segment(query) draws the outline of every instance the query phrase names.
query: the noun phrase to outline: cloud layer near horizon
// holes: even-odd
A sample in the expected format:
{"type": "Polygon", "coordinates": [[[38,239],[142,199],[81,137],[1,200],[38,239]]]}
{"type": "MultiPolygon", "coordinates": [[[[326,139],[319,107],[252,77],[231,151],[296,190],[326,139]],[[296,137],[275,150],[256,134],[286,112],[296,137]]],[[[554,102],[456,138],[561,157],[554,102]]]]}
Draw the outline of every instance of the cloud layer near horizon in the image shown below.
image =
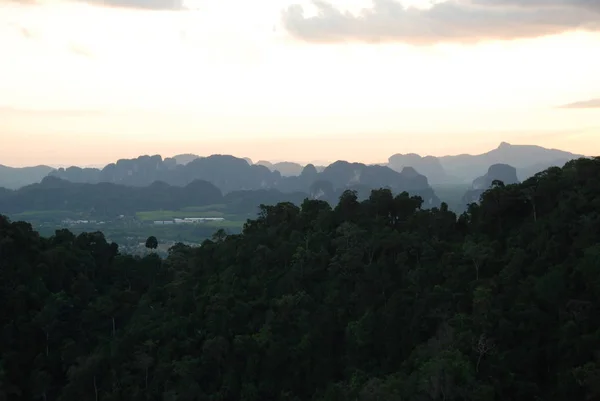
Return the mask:
{"type": "Polygon", "coordinates": [[[184,9],[184,0],[77,0],[93,4],[110,7],[130,8],[134,9],[157,10],[180,10],[184,9]]]}
{"type": "MultiPolygon", "coordinates": [[[[70,0],[72,1],[107,7],[121,8],[147,10],[184,10],[188,8],[185,5],[185,0],[70,0]]],[[[43,1],[35,0],[1,0],[0,2],[17,3],[26,5],[29,4],[36,4],[43,3],[43,1]]]]}
{"type": "Polygon", "coordinates": [[[600,98],[595,98],[597,99],[593,99],[582,101],[580,101],[564,105],[560,108],[570,108],[583,109],[600,108],[600,98]]]}
{"type": "Polygon", "coordinates": [[[369,42],[402,42],[421,45],[445,42],[472,43],[487,40],[529,38],[561,33],[579,29],[594,31],[600,31],[600,1],[590,0],[449,0],[435,4],[428,8],[406,8],[395,0],[373,0],[373,6],[356,15],[339,9],[325,0],[311,0],[317,11],[316,15],[307,17],[304,8],[297,4],[288,7],[282,13],[283,24],[289,33],[299,39],[310,42],[332,43],[348,41],[369,42]]]}

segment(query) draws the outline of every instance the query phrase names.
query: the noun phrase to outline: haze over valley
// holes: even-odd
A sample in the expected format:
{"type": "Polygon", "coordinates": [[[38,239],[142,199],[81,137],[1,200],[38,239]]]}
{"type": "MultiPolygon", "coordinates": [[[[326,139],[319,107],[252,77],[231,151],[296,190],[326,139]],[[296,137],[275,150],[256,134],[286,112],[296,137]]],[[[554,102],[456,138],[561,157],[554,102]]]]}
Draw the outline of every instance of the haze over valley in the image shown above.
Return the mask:
{"type": "Polygon", "coordinates": [[[369,197],[372,190],[387,188],[398,194],[403,192],[423,198],[423,208],[441,207],[442,202],[455,212],[462,213],[498,180],[506,184],[517,184],[551,167],[560,167],[571,161],[585,156],[531,145],[513,145],[502,141],[498,147],[482,154],[438,157],[409,154],[393,154],[386,163],[368,164],[340,160],[324,166],[286,162],[254,161],[229,155],[213,155],[204,157],[187,153],[164,158],[158,155],[119,160],[100,168],[73,166],[55,169],[45,166],[17,168],[0,166],[0,210],[14,219],[26,218],[45,233],[58,228],[71,227],[77,230],[102,229],[124,246],[128,244],[130,251],[144,251],[139,247],[146,235],[159,229],[164,248],[182,239],[191,244],[197,244],[211,235],[214,229],[225,228],[230,232],[239,232],[246,220],[255,216],[260,205],[287,201],[300,205],[304,199],[324,200],[334,205],[345,190],[355,191],[361,200],[369,197]]]}

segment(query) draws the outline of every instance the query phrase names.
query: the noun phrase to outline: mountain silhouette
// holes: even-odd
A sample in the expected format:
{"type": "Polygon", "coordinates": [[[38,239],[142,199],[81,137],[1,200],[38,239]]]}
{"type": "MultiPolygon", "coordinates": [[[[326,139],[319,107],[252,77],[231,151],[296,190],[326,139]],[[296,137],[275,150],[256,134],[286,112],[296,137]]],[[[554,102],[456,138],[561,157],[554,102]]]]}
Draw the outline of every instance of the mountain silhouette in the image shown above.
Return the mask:
{"type": "MultiPolygon", "coordinates": [[[[44,176],[49,175],[76,183],[99,183],[104,182],[138,187],[147,186],[156,181],[161,181],[173,186],[184,186],[196,180],[203,180],[213,183],[224,193],[235,191],[266,189],[277,189],[283,192],[310,192],[311,185],[317,181],[330,181],[334,191],[351,188],[372,188],[387,187],[402,191],[418,191],[427,189],[432,185],[468,185],[488,172],[489,167],[498,164],[506,164],[516,168],[518,179],[522,181],[552,166],[562,167],[567,161],[583,157],[569,152],[532,145],[513,145],[503,141],[497,148],[479,155],[460,155],[439,157],[400,153],[390,156],[387,163],[369,165],[344,161],[337,161],[325,167],[310,164],[306,166],[293,162],[272,162],[261,160],[254,164],[247,158],[240,158],[229,155],[214,155],[203,157],[188,153],[163,159],[160,155],[146,155],[131,159],[121,159],[102,168],[90,168],[72,167],[55,169],[45,166],[22,168],[0,167],[0,186],[13,189],[41,181],[44,176]]],[[[432,203],[438,202],[431,197],[432,203]]]]}
{"type": "Polygon", "coordinates": [[[517,176],[517,170],[512,166],[505,164],[495,164],[490,166],[486,174],[474,180],[470,189],[465,194],[463,198],[463,203],[464,207],[471,203],[477,203],[484,192],[493,186],[495,182],[501,183],[504,185],[518,184],[519,180],[517,176]]]}
{"type": "Polygon", "coordinates": [[[43,165],[31,167],[17,168],[0,165],[0,187],[15,189],[34,183],[39,182],[53,170],[53,168],[48,166],[43,165]]]}
{"type": "Polygon", "coordinates": [[[523,180],[549,167],[554,166],[562,167],[566,161],[583,157],[583,155],[579,155],[555,149],[547,149],[540,146],[532,145],[513,145],[503,141],[497,148],[485,153],[478,155],[469,155],[465,154],[461,155],[440,157],[439,159],[445,171],[448,175],[453,176],[464,182],[469,182],[486,173],[489,167],[496,164],[506,164],[515,167],[520,174],[521,179],[523,180]]]}

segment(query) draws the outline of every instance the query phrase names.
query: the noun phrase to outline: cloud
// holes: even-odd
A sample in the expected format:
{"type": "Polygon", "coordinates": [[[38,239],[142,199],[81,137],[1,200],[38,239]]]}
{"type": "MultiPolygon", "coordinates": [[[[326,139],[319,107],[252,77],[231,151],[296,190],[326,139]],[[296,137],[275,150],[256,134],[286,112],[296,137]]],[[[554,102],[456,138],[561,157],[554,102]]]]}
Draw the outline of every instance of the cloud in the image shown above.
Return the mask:
{"type": "Polygon", "coordinates": [[[105,115],[109,112],[103,110],[87,109],[30,109],[18,107],[0,105],[0,115],[5,114],[20,114],[26,116],[42,115],[63,117],[84,116],[100,116],[105,115]]]}
{"type": "Polygon", "coordinates": [[[437,3],[428,8],[405,7],[395,0],[373,0],[373,6],[356,14],[340,10],[324,0],[311,0],[317,11],[315,16],[305,17],[303,6],[296,4],[282,10],[282,24],[290,34],[303,41],[327,43],[349,41],[372,42],[402,42],[420,45],[447,42],[472,43],[487,40],[504,40],[535,37],[560,33],[580,29],[600,32],[600,1],[594,0],[449,0],[437,3]]]}
{"type": "Polygon", "coordinates": [[[181,10],[185,9],[184,0],[77,0],[96,5],[100,5],[108,7],[150,10],[181,10]]]}
{"type": "MultiPolygon", "coordinates": [[[[100,6],[118,8],[136,9],[145,10],[184,10],[188,9],[185,0],[70,0],[70,1],[86,3],[100,6]]],[[[42,4],[45,2],[41,0],[0,0],[0,3],[4,2],[7,3],[18,3],[24,5],[42,4]]]]}
{"type": "Polygon", "coordinates": [[[0,4],[4,3],[13,4],[21,4],[25,5],[30,4],[36,4],[39,2],[36,0],[0,0],[0,4]]]}
{"type": "Polygon", "coordinates": [[[600,11],[600,3],[595,0],[471,0],[471,3],[476,5],[493,6],[498,6],[502,7],[511,6],[533,8],[546,7],[544,8],[557,7],[568,7],[600,11]]]}
{"type": "Polygon", "coordinates": [[[580,101],[560,106],[560,108],[584,109],[589,108],[600,108],[600,98],[595,98],[597,99],[593,99],[582,101],[580,101]]]}

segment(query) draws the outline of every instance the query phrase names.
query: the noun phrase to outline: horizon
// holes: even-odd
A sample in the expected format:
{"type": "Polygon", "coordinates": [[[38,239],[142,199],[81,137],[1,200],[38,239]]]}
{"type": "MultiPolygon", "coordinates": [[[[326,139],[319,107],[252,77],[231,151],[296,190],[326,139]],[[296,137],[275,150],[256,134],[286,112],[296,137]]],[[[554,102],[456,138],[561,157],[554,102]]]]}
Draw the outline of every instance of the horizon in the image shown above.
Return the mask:
{"type": "Polygon", "coordinates": [[[433,4],[424,0],[366,0],[315,2],[302,0],[264,1],[256,4],[235,0],[217,2],[155,0],[149,3],[138,0],[0,0],[0,40],[8,62],[0,79],[0,163],[8,166],[55,165],[97,165],[145,154],[230,154],[255,160],[348,160],[379,164],[396,152],[438,156],[465,153],[484,153],[503,141],[515,144],[531,144],[589,155],[600,155],[600,53],[593,51],[600,46],[600,9],[591,3],[558,0],[551,6],[530,5],[522,0],[447,0],[433,4]]]}
{"type": "MultiPolygon", "coordinates": [[[[44,166],[56,169],[73,167],[103,169],[108,165],[124,159],[131,160],[141,157],[146,157],[160,156],[163,160],[182,155],[193,155],[199,158],[203,158],[220,155],[223,156],[232,156],[241,159],[249,158],[252,162],[252,166],[262,162],[268,162],[274,164],[287,162],[294,163],[304,166],[311,164],[325,167],[339,161],[362,163],[366,165],[381,164],[387,164],[389,157],[398,154],[408,155],[409,154],[415,154],[421,157],[433,157],[440,158],[470,155],[471,156],[476,156],[487,153],[499,148],[504,144],[511,146],[540,146],[538,145],[526,143],[518,144],[503,141],[496,146],[480,153],[462,153],[439,155],[420,154],[412,152],[398,152],[390,154],[386,159],[378,162],[366,162],[358,160],[343,158],[332,160],[311,160],[305,161],[301,160],[269,159],[261,158],[253,159],[243,155],[236,155],[229,153],[212,153],[203,155],[192,152],[184,152],[166,155],[167,154],[154,153],[139,154],[135,156],[117,159],[103,163],[83,165],[67,164],[42,164],[33,165],[13,166],[0,163],[0,166],[12,168],[17,168],[40,167],[44,166]]],[[[563,149],[541,147],[550,151],[562,151],[585,157],[595,157],[593,155],[582,153],[573,152],[563,149]]]]}

